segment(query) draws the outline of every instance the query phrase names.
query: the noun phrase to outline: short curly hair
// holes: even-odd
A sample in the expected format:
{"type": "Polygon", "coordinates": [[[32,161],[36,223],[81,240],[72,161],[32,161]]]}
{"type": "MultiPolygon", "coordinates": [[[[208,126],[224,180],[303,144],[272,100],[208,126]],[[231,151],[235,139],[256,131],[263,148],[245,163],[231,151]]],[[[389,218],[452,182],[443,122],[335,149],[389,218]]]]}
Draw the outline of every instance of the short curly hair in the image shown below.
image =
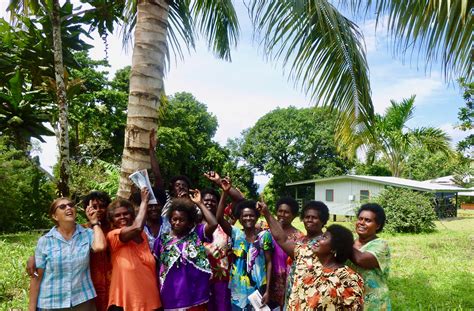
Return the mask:
{"type": "Polygon", "coordinates": [[[317,211],[320,219],[323,225],[325,225],[329,219],[329,210],[327,206],[327,205],[320,201],[308,201],[303,207],[302,212],[300,216],[301,220],[303,220],[305,215],[308,210],[312,209],[317,211]]]}
{"type": "Polygon", "coordinates": [[[285,204],[289,206],[293,215],[293,216],[297,216],[299,211],[299,206],[298,202],[294,199],[290,197],[281,197],[276,203],[276,210],[278,210],[279,206],[283,204],[285,204]]]}
{"type": "Polygon", "coordinates": [[[192,223],[196,223],[198,219],[198,213],[195,205],[190,199],[186,198],[176,198],[171,201],[170,207],[167,213],[167,217],[171,220],[171,216],[173,212],[177,211],[186,213],[188,220],[192,223]]]}
{"type": "Polygon", "coordinates": [[[362,205],[358,211],[357,216],[359,216],[360,215],[362,211],[370,211],[374,213],[375,215],[375,220],[376,222],[379,227],[376,232],[377,233],[381,232],[382,231],[386,221],[386,215],[384,210],[379,204],[375,203],[367,203],[362,205]]]}
{"type": "Polygon", "coordinates": [[[111,202],[111,199],[109,195],[105,192],[101,191],[91,191],[83,198],[82,203],[84,209],[87,208],[91,200],[97,200],[103,202],[106,208],[111,202]]]}
{"type": "Polygon", "coordinates": [[[329,232],[331,235],[331,249],[335,251],[335,259],[337,263],[344,263],[352,257],[353,251],[353,246],[354,240],[352,232],[348,229],[340,225],[333,224],[327,227],[326,232],[329,232]]]}
{"type": "Polygon", "coordinates": [[[217,202],[219,203],[220,199],[220,195],[218,191],[212,188],[206,188],[202,190],[201,191],[201,198],[204,199],[204,196],[207,194],[209,194],[216,197],[217,202]]]}
{"type": "Polygon", "coordinates": [[[114,212],[116,208],[123,207],[127,209],[127,210],[130,214],[132,218],[132,220],[135,219],[135,211],[133,205],[129,200],[121,199],[116,199],[112,201],[108,207],[107,212],[110,223],[113,223],[114,217],[114,212]]]}
{"type": "Polygon", "coordinates": [[[242,210],[246,208],[254,210],[257,219],[258,218],[260,217],[260,213],[259,212],[256,208],[256,201],[252,200],[243,200],[239,202],[235,206],[233,214],[237,219],[240,218],[242,211],[242,210]]]}
{"type": "Polygon", "coordinates": [[[188,176],[182,175],[178,175],[171,178],[170,183],[169,189],[172,193],[174,190],[174,188],[173,188],[176,181],[180,180],[184,181],[187,185],[190,190],[191,188],[191,181],[188,176]]]}

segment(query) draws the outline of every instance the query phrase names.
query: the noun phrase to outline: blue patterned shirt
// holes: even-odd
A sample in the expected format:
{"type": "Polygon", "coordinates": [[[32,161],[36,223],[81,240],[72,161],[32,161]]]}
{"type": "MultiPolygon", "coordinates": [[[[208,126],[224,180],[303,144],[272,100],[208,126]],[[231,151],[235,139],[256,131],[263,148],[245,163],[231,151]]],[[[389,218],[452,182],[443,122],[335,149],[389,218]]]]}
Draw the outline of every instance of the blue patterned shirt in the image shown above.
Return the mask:
{"type": "Polygon", "coordinates": [[[52,309],[61,308],[69,308],[96,297],[96,293],[91,279],[89,265],[89,257],[92,245],[93,237],[93,230],[81,226],[76,223],[76,229],[72,237],[69,241],[65,240],[55,227],[39,239],[35,252],[35,259],[37,268],[45,269],[41,283],[37,305],[38,308],[52,309]]]}

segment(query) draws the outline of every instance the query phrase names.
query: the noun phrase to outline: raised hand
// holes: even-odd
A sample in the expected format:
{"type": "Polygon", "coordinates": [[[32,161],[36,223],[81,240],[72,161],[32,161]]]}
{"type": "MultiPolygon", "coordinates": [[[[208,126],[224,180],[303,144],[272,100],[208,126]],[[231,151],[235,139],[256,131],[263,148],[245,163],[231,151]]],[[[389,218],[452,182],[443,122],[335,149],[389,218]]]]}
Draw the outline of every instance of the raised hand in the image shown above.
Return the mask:
{"type": "Polygon", "coordinates": [[[195,190],[190,189],[189,192],[190,192],[189,196],[192,201],[197,205],[200,206],[201,200],[201,194],[199,190],[197,189],[193,189],[195,190]]]}
{"type": "Polygon", "coordinates": [[[232,187],[232,183],[230,177],[226,176],[225,178],[221,179],[221,183],[220,186],[223,191],[226,192],[230,191],[230,190],[232,187]]]}
{"type": "Polygon", "coordinates": [[[98,221],[97,209],[94,208],[91,203],[93,201],[91,200],[88,207],[87,206],[85,213],[86,211],[86,216],[90,223],[97,223],[98,221]]]}
{"type": "Polygon", "coordinates": [[[222,179],[221,179],[219,174],[217,172],[213,171],[209,171],[209,172],[204,173],[204,176],[219,186],[221,186],[222,179]]]}
{"type": "Polygon", "coordinates": [[[149,197],[149,190],[145,187],[144,186],[141,190],[141,202],[146,202],[148,205],[149,197]]]}
{"type": "Polygon", "coordinates": [[[258,201],[256,204],[256,209],[263,215],[267,214],[268,212],[269,214],[269,210],[268,207],[265,202],[261,201],[258,201]]]}

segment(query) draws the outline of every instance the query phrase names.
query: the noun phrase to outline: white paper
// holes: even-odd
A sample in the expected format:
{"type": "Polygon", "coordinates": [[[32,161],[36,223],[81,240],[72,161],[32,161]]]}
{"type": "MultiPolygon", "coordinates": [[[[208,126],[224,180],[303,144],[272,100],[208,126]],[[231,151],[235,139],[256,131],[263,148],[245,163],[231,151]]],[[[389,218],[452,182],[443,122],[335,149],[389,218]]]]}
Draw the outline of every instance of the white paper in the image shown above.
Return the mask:
{"type": "Polygon", "coordinates": [[[157,201],[154,195],[148,175],[147,170],[140,170],[133,173],[129,176],[130,180],[140,189],[144,187],[148,188],[149,194],[149,200],[148,204],[157,204],[157,201]]]}
{"type": "Polygon", "coordinates": [[[261,299],[262,301],[262,297],[259,291],[257,289],[256,291],[249,295],[248,298],[252,306],[255,310],[267,311],[271,311],[271,309],[266,305],[262,304],[261,299]]]}

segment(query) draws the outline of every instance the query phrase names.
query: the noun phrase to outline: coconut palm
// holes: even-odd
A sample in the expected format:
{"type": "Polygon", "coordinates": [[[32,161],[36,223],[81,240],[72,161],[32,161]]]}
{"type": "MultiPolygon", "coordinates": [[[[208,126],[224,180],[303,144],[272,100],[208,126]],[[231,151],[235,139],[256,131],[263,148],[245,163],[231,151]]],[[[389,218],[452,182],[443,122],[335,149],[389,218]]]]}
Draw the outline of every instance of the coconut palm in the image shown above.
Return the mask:
{"type": "Polygon", "coordinates": [[[178,55],[182,55],[180,43],[189,48],[193,48],[196,34],[200,32],[206,36],[210,47],[217,57],[230,60],[230,50],[237,40],[239,29],[236,13],[231,0],[178,0],[174,1],[162,0],[130,0],[128,4],[127,11],[128,25],[129,29],[135,26],[135,30],[130,82],[129,99],[124,149],[122,158],[120,186],[118,196],[128,198],[131,188],[128,176],[136,170],[149,167],[149,132],[157,126],[158,116],[157,112],[165,95],[163,81],[169,49],[172,48],[178,55]]]}
{"type": "Polygon", "coordinates": [[[376,114],[371,125],[371,130],[352,135],[345,137],[347,141],[339,141],[347,155],[354,156],[361,147],[366,153],[368,163],[379,157],[382,161],[386,161],[393,176],[398,177],[402,175],[410,148],[422,147],[431,152],[435,152],[440,151],[449,154],[452,152],[449,144],[450,139],[447,134],[438,128],[428,127],[409,129],[406,124],[413,116],[415,95],[407,99],[403,99],[400,103],[391,99],[391,105],[386,110],[384,115],[376,114]]]}

